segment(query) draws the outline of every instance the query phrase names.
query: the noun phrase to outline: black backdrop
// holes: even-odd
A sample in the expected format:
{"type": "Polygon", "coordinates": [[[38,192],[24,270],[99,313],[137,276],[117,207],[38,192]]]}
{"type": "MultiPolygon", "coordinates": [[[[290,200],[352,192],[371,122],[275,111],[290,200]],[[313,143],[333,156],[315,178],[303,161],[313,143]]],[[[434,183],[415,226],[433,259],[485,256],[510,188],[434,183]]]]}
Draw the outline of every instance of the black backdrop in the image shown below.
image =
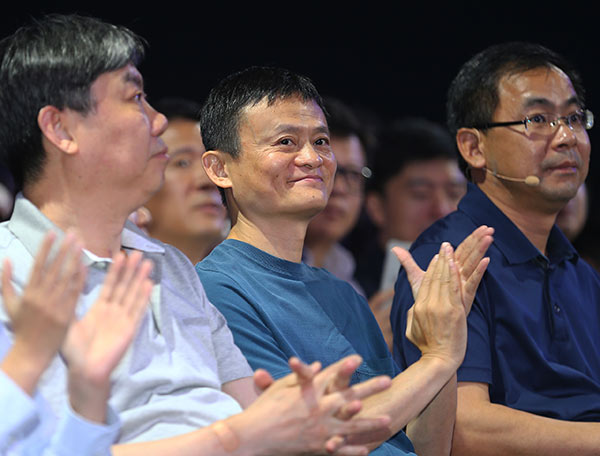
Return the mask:
{"type": "MultiPolygon", "coordinates": [[[[358,7],[330,2],[279,3],[275,5],[219,3],[161,3],[159,8],[148,4],[83,4],[59,0],[42,6],[26,2],[5,4],[0,19],[0,35],[7,35],[30,18],[53,12],[88,14],[129,27],[148,41],[148,55],[141,68],[145,78],[150,100],[166,95],[180,95],[202,101],[210,87],[224,75],[252,64],[274,64],[287,67],[312,78],[322,94],[335,95],[358,107],[371,111],[383,118],[418,115],[443,122],[445,91],[450,81],[462,63],[476,52],[493,43],[509,40],[527,40],[541,43],[563,54],[579,68],[588,92],[588,107],[600,114],[600,76],[598,27],[593,12],[576,3],[523,1],[502,3],[457,1],[440,4],[433,2],[414,2],[410,5],[374,2],[358,7]]],[[[598,165],[592,154],[591,172],[587,182],[591,192],[591,224],[597,227],[600,216],[594,209],[599,198],[598,165]]],[[[598,125],[591,133],[592,143],[600,137],[598,125]]]]}

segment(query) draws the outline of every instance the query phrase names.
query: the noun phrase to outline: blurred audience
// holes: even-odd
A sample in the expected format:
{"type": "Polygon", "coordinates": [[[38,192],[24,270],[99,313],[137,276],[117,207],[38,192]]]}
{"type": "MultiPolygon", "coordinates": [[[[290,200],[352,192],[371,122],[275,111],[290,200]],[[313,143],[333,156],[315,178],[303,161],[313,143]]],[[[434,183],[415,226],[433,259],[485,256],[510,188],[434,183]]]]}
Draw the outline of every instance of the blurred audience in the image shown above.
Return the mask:
{"type": "Polygon", "coordinates": [[[579,236],[586,224],[588,216],[588,191],[585,183],[579,187],[579,189],[576,194],[558,214],[556,221],[556,223],[568,239],[573,243],[578,236],[579,236]]]}
{"type": "Polygon", "coordinates": [[[15,195],[16,193],[14,181],[10,172],[7,167],[0,165],[0,222],[4,221],[9,219],[13,208],[15,195]]]}
{"type": "Polygon", "coordinates": [[[202,259],[224,238],[229,228],[229,222],[218,189],[208,178],[201,164],[202,155],[205,151],[197,119],[199,105],[191,100],[172,97],[158,100],[154,106],[168,118],[169,124],[162,137],[169,150],[169,158],[162,187],[145,205],[137,211],[137,224],[147,231],[149,235],[181,250],[194,264],[202,259]]]}
{"type": "Polygon", "coordinates": [[[407,249],[420,233],[435,221],[456,209],[457,203],[466,191],[466,180],[458,168],[456,149],[452,138],[443,126],[423,118],[402,118],[381,129],[373,158],[373,175],[368,184],[366,199],[366,211],[377,228],[377,235],[368,241],[368,255],[359,258],[355,276],[369,298],[379,291],[389,294],[395,282],[400,265],[395,255],[391,254],[391,248],[398,245],[407,249]]]}
{"type": "Polygon", "coordinates": [[[330,135],[331,146],[337,160],[337,169],[332,192],[325,209],[313,218],[308,227],[303,254],[303,259],[308,265],[325,268],[339,278],[352,284],[356,291],[364,296],[364,291],[354,279],[355,261],[352,254],[339,243],[355,225],[363,205],[365,180],[370,176],[371,172],[367,165],[367,149],[368,140],[358,115],[346,104],[340,100],[329,97],[324,99],[330,135]]]}

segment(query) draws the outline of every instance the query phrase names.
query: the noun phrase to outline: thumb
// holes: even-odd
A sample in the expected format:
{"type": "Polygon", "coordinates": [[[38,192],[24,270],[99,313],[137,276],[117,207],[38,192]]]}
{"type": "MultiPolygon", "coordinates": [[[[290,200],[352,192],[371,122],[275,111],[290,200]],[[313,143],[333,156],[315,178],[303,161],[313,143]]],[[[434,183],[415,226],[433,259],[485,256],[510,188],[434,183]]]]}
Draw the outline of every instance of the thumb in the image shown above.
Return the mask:
{"type": "Polygon", "coordinates": [[[425,273],[417,264],[410,253],[406,249],[399,247],[395,247],[391,249],[400,262],[406,273],[413,292],[413,296],[416,297],[422,280],[425,273]]]}

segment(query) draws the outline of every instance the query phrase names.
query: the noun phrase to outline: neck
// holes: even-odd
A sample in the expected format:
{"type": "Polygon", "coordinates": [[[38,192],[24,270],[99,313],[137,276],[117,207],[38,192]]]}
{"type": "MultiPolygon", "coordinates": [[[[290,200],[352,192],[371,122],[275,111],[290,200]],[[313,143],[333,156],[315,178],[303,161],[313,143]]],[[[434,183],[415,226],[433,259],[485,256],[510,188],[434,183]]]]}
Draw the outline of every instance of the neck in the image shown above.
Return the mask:
{"type": "Polygon", "coordinates": [[[100,198],[96,199],[80,194],[75,194],[59,191],[55,188],[51,190],[42,185],[37,185],[36,187],[24,191],[24,195],[50,220],[59,228],[64,231],[71,229],[75,231],[83,243],[84,248],[101,257],[112,257],[121,247],[121,235],[128,213],[117,213],[114,206],[100,198]]]}
{"type": "Polygon", "coordinates": [[[270,220],[267,222],[254,222],[249,220],[240,213],[238,213],[235,222],[227,238],[242,241],[252,245],[257,248],[279,258],[296,263],[300,263],[302,259],[302,252],[308,221],[305,222],[297,220],[270,220]]]}
{"type": "MultiPolygon", "coordinates": [[[[486,181],[478,185],[490,199],[521,231],[536,248],[546,256],[547,241],[555,221],[560,208],[547,208],[539,204],[539,198],[530,198],[523,194],[523,184],[518,183],[513,185],[506,186],[496,182],[486,179],[486,181]],[[510,187],[514,187],[516,191],[510,191],[510,187]]],[[[528,193],[535,193],[536,189],[527,189],[528,193]]]]}

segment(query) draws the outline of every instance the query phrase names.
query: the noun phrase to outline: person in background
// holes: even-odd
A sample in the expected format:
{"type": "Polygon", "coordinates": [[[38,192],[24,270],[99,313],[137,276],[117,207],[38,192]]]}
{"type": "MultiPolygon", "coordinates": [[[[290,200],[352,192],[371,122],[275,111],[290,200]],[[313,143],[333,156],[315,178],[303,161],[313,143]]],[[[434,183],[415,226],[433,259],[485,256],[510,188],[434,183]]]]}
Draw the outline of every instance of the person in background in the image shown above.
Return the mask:
{"type": "Polygon", "coordinates": [[[314,217],[308,225],[304,246],[303,261],[310,266],[323,267],[337,277],[350,283],[361,294],[365,294],[354,278],[355,261],[352,255],[340,242],[354,226],[360,214],[364,199],[364,186],[371,173],[367,165],[367,149],[368,139],[357,114],[341,100],[329,97],[324,99],[330,136],[331,145],[337,164],[336,172],[332,191],[325,209],[314,217]]]}
{"type": "Polygon", "coordinates": [[[0,222],[4,221],[9,219],[13,209],[16,190],[15,192],[14,180],[10,172],[6,166],[0,165],[0,222]]]}
{"type": "Polygon", "coordinates": [[[205,151],[198,122],[199,104],[191,100],[173,97],[158,100],[155,107],[167,117],[169,123],[162,137],[169,150],[169,158],[166,166],[164,182],[162,186],[142,208],[138,209],[137,218],[138,226],[144,228],[150,236],[179,249],[195,264],[206,256],[226,236],[229,226],[229,221],[217,187],[209,180],[201,163],[201,157],[205,151]]]}
{"type": "Polygon", "coordinates": [[[583,183],[578,190],[576,194],[559,212],[556,220],[556,224],[571,243],[574,243],[585,227],[588,217],[589,210],[588,193],[587,187],[585,183],[583,183]]]}
{"type": "Polygon", "coordinates": [[[368,184],[366,200],[366,211],[377,228],[377,235],[369,246],[370,255],[358,262],[356,274],[357,279],[369,298],[376,293],[392,289],[400,266],[398,261],[390,250],[396,245],[407,249],[420,233],[435,221],[453,211],[466,190],[466,182],[458,167],[456,149],[452,138],[443,126],[423,118],[400,118],[382,128],[378,135],[377,146],[373,155],[373,175],[368,184]]]}

